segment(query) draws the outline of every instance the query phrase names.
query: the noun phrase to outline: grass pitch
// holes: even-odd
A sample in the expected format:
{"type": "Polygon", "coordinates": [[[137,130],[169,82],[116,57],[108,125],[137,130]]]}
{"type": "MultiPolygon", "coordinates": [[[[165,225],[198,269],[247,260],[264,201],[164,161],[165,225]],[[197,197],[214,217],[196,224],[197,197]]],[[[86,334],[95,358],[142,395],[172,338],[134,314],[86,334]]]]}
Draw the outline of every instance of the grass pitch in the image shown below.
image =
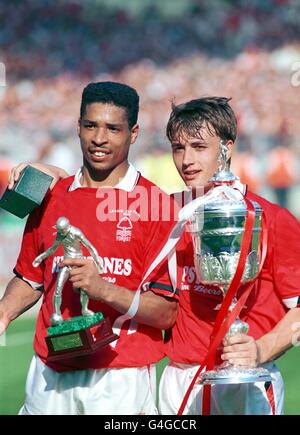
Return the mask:
{"type": "MultiPolygon", "coordinates": [[[[12,415],[17,414],[23,403],[26,375],[33,352],[32,345],[35,324],[35,320],[28,318],[21,318],[14,322],[10,327],[5,337],[0,340],[0,365],[1,369],[0,382],[0,415],[12,415]]],[[[298,368],[299,364],[300,354],[299,348],[292,349],[278,361],[285,383],[285,414],[293,414],[300,415],[300,372],[298,368]]],[[[158,375],[159,377],[166,363],[165,359],[158,364],[158,375]]]]}

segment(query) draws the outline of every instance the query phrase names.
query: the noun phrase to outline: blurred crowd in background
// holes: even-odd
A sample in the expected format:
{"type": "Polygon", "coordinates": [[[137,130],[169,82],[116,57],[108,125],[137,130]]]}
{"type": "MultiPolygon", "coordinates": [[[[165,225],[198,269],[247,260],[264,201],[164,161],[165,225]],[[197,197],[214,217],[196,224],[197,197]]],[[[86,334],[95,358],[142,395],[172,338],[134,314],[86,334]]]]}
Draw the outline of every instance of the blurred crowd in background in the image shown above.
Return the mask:
{"type": "MultiPolygon", "coordinates": [[[[131,161],[148,177],[170,192],[182,186],[170,158],[170,148],[165,135],[165,127],[172,104],[206,95],[218,95],[232,97],[231,103],[238,117],[239,135],[233,166],[236,173],[257,193],[263,193],[300,216],[299,170],[300,138],[300,2],[296,0],[181,0],[185,7],[168,15],[162,8],[162,3],[170,6],[170,2],[149,1],[139,2],[139,13],[133,14],[123,1],[115,2],[89,0],[83,1],[14,0],[0,3],[0,60],[6,67],[6,86],[0,87],[0,189],[4,189],[9,168],[20,161],[42,161],[63,167],[72,174],[81,163],[79,143],[76,130],[82,88],[90,81],[113,80],[124,82],[136,88],[141,98],[139,122],[141,129],[138,141],[132,148],[131,161]]],[[[2,245],[7,234],[0,230],[2,245]]],[[[173,2],[175,9],[181,2],[177,0],[173,2]]]]}

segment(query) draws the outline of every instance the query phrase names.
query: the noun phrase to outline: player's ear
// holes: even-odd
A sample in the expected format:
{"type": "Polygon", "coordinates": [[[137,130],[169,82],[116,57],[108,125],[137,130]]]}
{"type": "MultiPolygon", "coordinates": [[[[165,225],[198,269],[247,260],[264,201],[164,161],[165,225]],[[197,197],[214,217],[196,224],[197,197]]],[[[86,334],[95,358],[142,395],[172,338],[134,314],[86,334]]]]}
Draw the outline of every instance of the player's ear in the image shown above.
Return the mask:
{"type": "Polygon", "coordinates": [[[140,125],[136,124],[131,128],[131,137],[130,144],[132,144],[136,141],[138,134],[139,130],[139,126],[140,125]]]}
{"type": "Polygon", "coordinates": [[[230,161],[231,161],[231,159],[234,147],[234,142],[232,140],[228,140],[226,143],[228,148],[227,155],[227,160],[230,161]]]}
{"type": "Polygon", "coordinates": [[[81,122],[81,118],[78,119],[77,128],[77,133],[80,138],[80,134],[81,122]]]}

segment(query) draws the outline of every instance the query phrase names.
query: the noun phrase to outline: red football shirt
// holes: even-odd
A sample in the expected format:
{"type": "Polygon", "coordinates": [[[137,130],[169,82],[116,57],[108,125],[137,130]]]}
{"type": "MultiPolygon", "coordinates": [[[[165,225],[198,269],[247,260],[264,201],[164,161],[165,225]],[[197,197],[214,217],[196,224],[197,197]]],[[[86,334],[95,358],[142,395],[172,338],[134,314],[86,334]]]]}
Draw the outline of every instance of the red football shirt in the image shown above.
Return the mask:
{"type": "MultiPolygon", "coordinates": [[[[74,177],[68,177],[58,183],[41,206],[28,219],[23,238],[21,250],[15,269],[16,275],[30,282],[43,284],[44,291],[42,304],[38,317],[34,342],[34,350],[46,364],[58,371],[93,368],[114,367],[140,367],[160,360],[163,355],[161,330],[146,325],[126,322],[122,326],[120,337],[115,347],[108,345],[91,355],[50,363],[46,361],[48,352],[45,340],[53,311],[53,296],[58,270],[57,264],[64,254],[62,245],[36,269],[31,265],[36,256],[52,246],[56,233],[54,226],[58,218],[62,216],[67,217],[72,225],[79,228],[87,238],[96,248],[101,258],[104,270],[103,278],[133,291],[137,290],[145,273],[164,245],[174,224],[174,201],[156,186],[135,171],[135,179],[130,189],[125,190],[118,188],[99,189],[78,187],[74,190],[70,189],[74,184],[74,177]],[[171,210],[168,216],[168,206],[171,210]]],[[[147,280],[152,291],[165,296],[177,298],[170,283],[166,261],[157,267],[147,280]]],[[[64,318],[80,315],[81,311],[79,295],[73,291],[71,283],[66,282],[62,295],[62,314],[64,318]]],[[[112,323],[122,314],[107,305],[100,302],[91,300],[88,307],[94,311],[100,311],[110,318],[112,323]]],[[[86,248],[82,246],[83,255],[90,256],[86,248]]]]}
{"type": "MultiPolygon", "coordinates": [[[[260,204],[265,214],[268,231],[268,247],[267,256],[260,274],[257,279],[244,308],[241,312],[240,318],[249,324],[249,335],[257,339],[271,330],[286,313],[289,308],[299,306],[300,298],[300,226],[298,221],[286,210],[252,193],[247,193],[246,197],[260,204]]],[[[165,341],[165,353],[172,360],[178,363],[189,364],[200,364],[207,354],[214,322],[218,312],[215,308],[222,302],[223,297],[220,289],[201,285],[197,280],[193,258],[193,246],[190,234],[186,232],[178,244],[177,249],[177,257],[179,268],[179,288],[180,292],[178,317],[175,325],[172,329],[167,331],[165,341]]]]}

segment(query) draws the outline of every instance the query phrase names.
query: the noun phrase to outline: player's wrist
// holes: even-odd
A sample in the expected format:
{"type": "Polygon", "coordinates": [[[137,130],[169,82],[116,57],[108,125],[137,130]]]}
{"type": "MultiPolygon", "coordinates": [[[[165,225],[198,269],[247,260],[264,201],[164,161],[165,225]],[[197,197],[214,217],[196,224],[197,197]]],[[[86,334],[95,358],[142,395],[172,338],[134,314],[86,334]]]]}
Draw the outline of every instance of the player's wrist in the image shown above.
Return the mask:
{"type": "Polygon", "coordinates": [[[99,276],[97,278],[97,282],[95,286],[96,292],[95,290],[96,297],[93,299],[106,303],[110,303],[112,298],[111,297],[111,287],[110,289],[111,284],[99,276]]]}
{"type": "Polygon", "coordinates": [[[11,309],[4,304],[6,303],[1,301],[0,308],[0,335],[7,329],[9,325],[17,316],[15,310],[11,309]]]}
{"type": "MultiPolygon", "coordinates": [[[[111,283],[104,279],[100,277],[99,278],[99,286],[98,288],[99,298],[98,300],[107,304],[118,309],[120,304],[122,305],[127,303],[126,297],[124,298],[124,289],[120,287],[115,284],[111,283]],[[116,304],[119,306],[116,308],[116,304]]],[[[126,312],[126,308],[125,311],[123,312],[126,312]]]]}
{"type": "Polygon", "coordinates": [[[264,336],[257,340],[256,339],[257,353],[257,364],[258,366],[268,362],[271,360],[272,360],[272,356],[270,355],[268,351],[270,347],[268,343],[267,338],[268,337],[264,336]]]}

